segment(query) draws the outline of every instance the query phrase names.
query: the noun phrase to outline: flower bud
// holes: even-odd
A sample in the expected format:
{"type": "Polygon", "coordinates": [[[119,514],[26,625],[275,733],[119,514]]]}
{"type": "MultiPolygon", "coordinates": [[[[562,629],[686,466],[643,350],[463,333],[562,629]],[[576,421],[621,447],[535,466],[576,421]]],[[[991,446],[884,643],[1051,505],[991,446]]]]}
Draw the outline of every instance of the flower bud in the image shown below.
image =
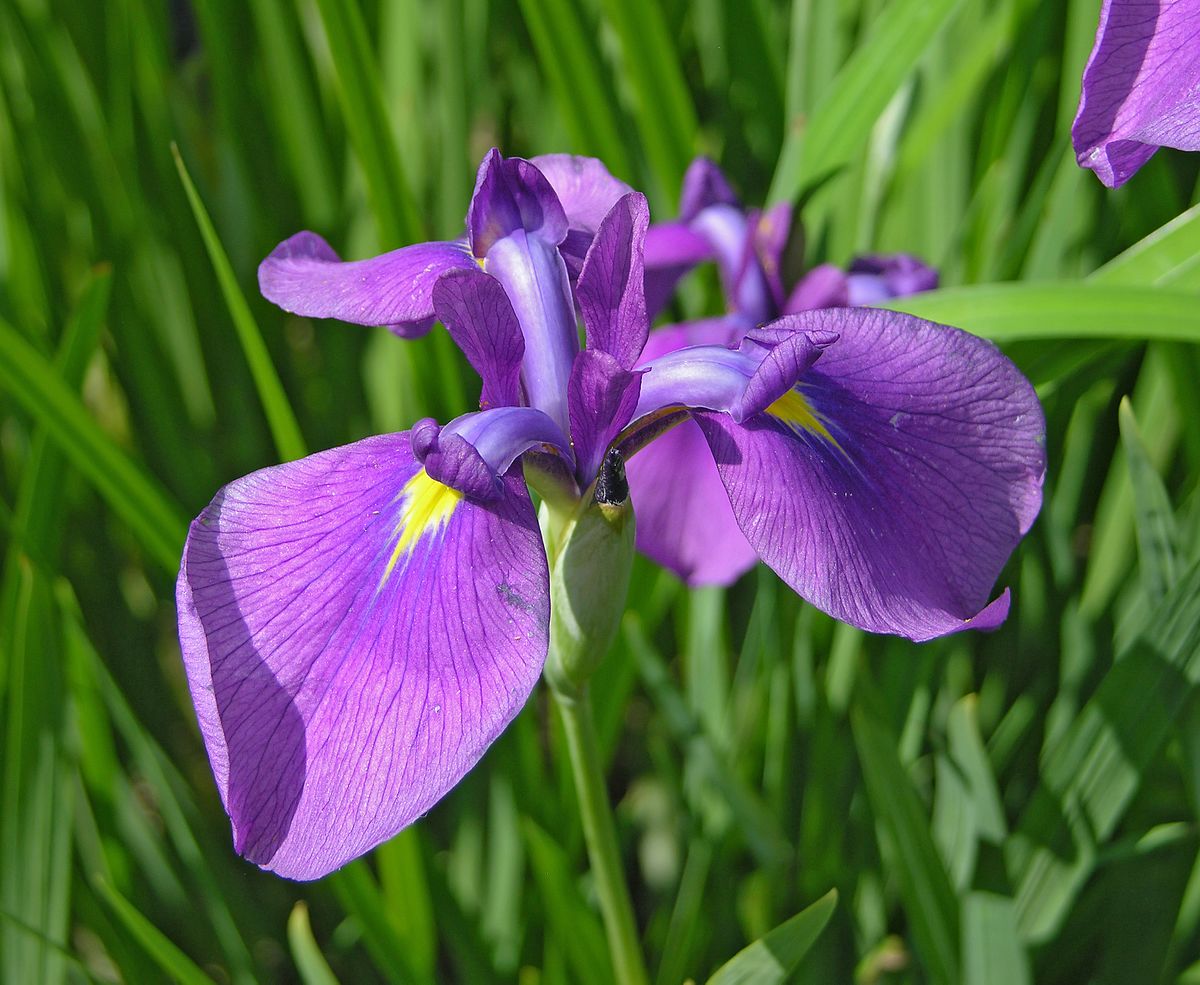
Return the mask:
{"type": "Polygon", "coordinates": [[[579,511],[557,546],[551,570],[551,614],[549,654],[545,670],[546,680],[559,697],[575,698],[603,658],[618,629],[624,611],[634,551],[635,523],[622,461],[617,451],[609,451],[600,470],[591,501],[579,511]]]}

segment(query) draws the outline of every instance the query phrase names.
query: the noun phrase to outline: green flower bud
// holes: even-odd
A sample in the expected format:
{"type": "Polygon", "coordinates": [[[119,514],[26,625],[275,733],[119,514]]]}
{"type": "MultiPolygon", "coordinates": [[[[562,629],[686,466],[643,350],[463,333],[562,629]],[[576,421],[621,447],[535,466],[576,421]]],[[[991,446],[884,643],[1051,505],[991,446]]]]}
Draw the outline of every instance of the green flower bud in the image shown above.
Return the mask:
{"type": "Polygon", "coordinates": [[[596,482],[592,498],[575,513],[552,547],[550,649],[545,671],[546,680],[560,697],[575,698],[599,665],[618,630],[624,610],[633,559],[635,526],[622,459],[614,449],[608,453],[596,482]]]}

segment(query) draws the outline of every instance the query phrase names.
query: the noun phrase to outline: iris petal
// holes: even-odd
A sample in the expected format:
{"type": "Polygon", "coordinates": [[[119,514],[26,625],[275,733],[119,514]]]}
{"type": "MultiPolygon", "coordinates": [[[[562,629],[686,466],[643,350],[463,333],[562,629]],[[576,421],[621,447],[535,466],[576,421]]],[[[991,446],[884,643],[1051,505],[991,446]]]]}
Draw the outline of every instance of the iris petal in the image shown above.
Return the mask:
{"type": "Polygon", "coordinates": [[[182,650],[203,737],[240,852],[262,867],[295,879],[317,879],[388,838],[429,809],[467,771],[519,710],[537,680],[547,651],[548,575],[532,505],[519,477],[504,478],[501,496],[480,505],[429,478],[413,457],[407,433],[373,438],[250,475],[225,487],[191,526],[177,588],[182,650]]]}
{"type": "Polygon", "coordinates": [[[306,317],[331,318],[362,325],[385,325],[398,334],[409,337],[425,334],[433,323],[433,288],[444,272],[476,266],[464,242],[435,242],[418,244],[359,261],[342,262],[330,246],[316,233],[300,232],[281,243],[259,266],[259,287],[266,298],[287,311],[306,317]]]}
{"type": "Polygon", "coordinates": [[[1071,131],[1079,165],[1092,169],[1109,188],[1123,185],[1160,146],[1200,151],[1200,1],[1190,0],[1104,0],[1095,43],[1084,73],[1079,108],[1071,131]]]}
{"type": "Polygon", "coordinates": [[[994,579],[1039,510],[1045,463],[1043,415],[1031,386],[993,345],[957,330],[889,312],[861,309],[833,309],[792,316],[777,323],[814,333],[837,332],[839,336],[789,395],[739,426],[728,415],[702,411],[694,414],[709,443],[741,528],[761,556],[796,592],[835,617],[869,631],[895,633],[920,641],[977,625],[994,626],[1006,602],[984,611],[994,579]]]}
{"type": "MultiPolygon", "coordinates": [[[[654,561],[673,571],[689,585],[730,584],[753,565],[758,557],[740,529],[702,432],[694,421],[688,418],[645,446],[626,461],[626,472],[637,521],[636,547],[654,561]]],[[[746,329],[744,323],[731,317],[669,326],[651,332],[642,357],[647,362],[687,346],[710,344],[724,347],[738,340],[746,329]]]]}
{"type": "Polygon", "coordinates": [[[436,313],[482,380],[480,407],[515,406],[520,400],[520,374],[525,348],[520,324],[502,285],[477,267],[445,274],[434,288],[433,300],[436,313]]]}
{"type": "Polygon", "coordinates": [[[644,243],[649,221],[649,208],[641,193],[632,193],[618,201],[604,218],[589,250],[578,280],[576,295],[586,330],[588,348],[607,352],[625,369],[630,369],[637,360],[645,344],[649,327],[646,305],[644,277],[644,243]]]}

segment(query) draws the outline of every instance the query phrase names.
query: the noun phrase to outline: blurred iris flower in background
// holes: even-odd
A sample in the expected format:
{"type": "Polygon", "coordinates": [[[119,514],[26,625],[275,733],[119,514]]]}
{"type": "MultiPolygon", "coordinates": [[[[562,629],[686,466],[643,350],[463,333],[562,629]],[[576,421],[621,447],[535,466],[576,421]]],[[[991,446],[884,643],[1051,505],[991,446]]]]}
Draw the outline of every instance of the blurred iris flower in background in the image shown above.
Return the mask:
{"type": "MultiPolygon", "coordinates": [[[[881,309],[805,307],[784,295],[777,262],[790,218],[783,210],[747,215],[715,168],[702,161],[689,175],[680,221],[651,227],[646,201],[594,160],[556,155],[525,162],[491,151],[480,166],[464,241],[413,245],[370,260],[343,263],[319,236],[303,232],[282,243],[260,267],[262,293],[289,311],[420,334],[440,319],[482,380],[480,409],[441,426],[431,420],[255,473],[226,485],[190,527],[177,586],[180,638],[193,701],[239,853],[290,879],[318,878],[389,838],[426,811],[468,771],[527,700],[546,659],[550,610],[548,563],[526,477],[542,497],[587,502],[605,460],[631,459],[632,498],[647,552],[694,580],[725,580],[745,566],[746,551],[718,536],[688,539],[686,560],[663,511],[696,517],[694,496],[716,497],[686,466],[640,470],[638,451],[680,424],[691,428],[689,443],[670,455],[704,461],[745,544],[812,605],[859,628],[924,640],[969,628],[992,629],[1008,614],[1008,590],[989,602],[993,582],[1039,510],[1045,464],[1042,413],[1031,385],[993,345],[958,330],[881,309]],[[726,318],[649,332],[650,320],[688,266],[716,256],[731,308],[726,318]]],[[[839,301],[872,300],[931,281],[932,272],[908,259],[869,260],[845,275],[839,301]]]]}

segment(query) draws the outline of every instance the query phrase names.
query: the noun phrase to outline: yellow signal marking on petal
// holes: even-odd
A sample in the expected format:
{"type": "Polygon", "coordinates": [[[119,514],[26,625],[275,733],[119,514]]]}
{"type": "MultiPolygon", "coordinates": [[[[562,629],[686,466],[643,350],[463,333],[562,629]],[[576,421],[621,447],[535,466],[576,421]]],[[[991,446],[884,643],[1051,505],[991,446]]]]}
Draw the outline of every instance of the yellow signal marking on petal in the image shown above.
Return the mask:
{"type": "Polygon", "coordinates": [[[806,432],[814,435],[829,443],[844,455],[846,454],[837,441],[828,430],[821,415],[814,411],[812,407],[798,387],[794,387],[786,392],[767,407],[766,412],[781,421],[795,432],[806,432]]]}
{"type": "Polygon", "coordinates": [[[406,483],[397,499],[403,499],[399,519],[393,531],[395,544],[381,580],[381,587],[388,579],[401,558],[411,551],[423,536],[440,531],[448,523],[453,512],[463,498],[462,493],[429,477],[423,467],[406,483]]]}

